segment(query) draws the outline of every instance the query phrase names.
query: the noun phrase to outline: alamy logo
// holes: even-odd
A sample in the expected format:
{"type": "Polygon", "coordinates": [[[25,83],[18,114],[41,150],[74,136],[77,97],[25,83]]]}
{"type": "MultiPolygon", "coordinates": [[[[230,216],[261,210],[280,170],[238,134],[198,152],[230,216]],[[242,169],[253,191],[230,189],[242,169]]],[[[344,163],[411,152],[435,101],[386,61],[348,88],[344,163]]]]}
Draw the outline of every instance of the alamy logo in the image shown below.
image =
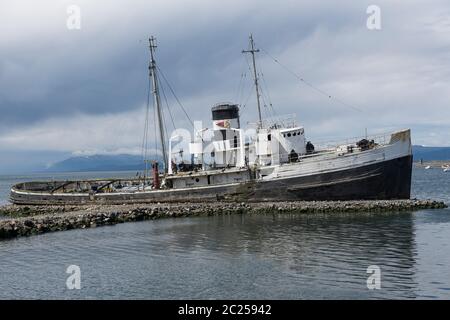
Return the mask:
{"type": "Polygon", "coordinates": [[[79,266],[75,265],[71,265],[66,269],[66,273],[71,275],[67,278],[66,283],[66,287],[70,290],[77,289],[81,289],[81,271],[79,266]]]}
{"type": "Polygon", "coordinates": [[[375,5],[371,5],[367,7],[366,13],[370,15],[367,19],[366,25],[369,30],[381,30],[381,10],[379,6],[375,5]]]}
{"type": "Polygon", "coordinates": [[[67,14],[69,15],[66,22],[66,25],[69,30],[77,30],[81,29],[81,10],[79,6],[75,5],[71,5],[67,7],[67,14]]]}
{"type": "Polygon", "coordinates": [[[367,283],[367,287],[369,290],[380,289],[381,289],[381,268],[375,265],[372,265],[367,268],[367,273],[372,275],[368,276],[367,283]]]}

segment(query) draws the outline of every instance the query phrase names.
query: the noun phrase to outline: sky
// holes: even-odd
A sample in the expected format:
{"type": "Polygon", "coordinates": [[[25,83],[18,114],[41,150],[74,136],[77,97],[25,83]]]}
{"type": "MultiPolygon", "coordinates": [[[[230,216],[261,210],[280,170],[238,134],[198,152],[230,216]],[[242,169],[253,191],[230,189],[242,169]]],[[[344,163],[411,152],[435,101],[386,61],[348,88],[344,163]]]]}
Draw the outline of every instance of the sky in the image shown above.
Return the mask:
{"type": "MultiPolygon", "coordinates": [[[[256,120],[257,112],[248,60],[241,51],[248,48],[248,36],[252,32],[257,47],[262,50],[257,55],[258,72],[263,90],[263,116],[296,114],[310,141],[336,140],[351,137],[382,133],[404,128],[412,128],[413,143],[432,146],[450,146],[450,7],[447,0],[388,0],[292,1],[230,0],[226,1],[168,0],[69,0],[0,0],[0,173],[31,170],[74,155],[131,153],[139,154],[141,150],[148,90],[148,36],[157,37],[157,63],[192,120],[203,121],[205,126],[211,126],[210,108],[217,102],[229,101],[241,104],[242,124],[256,120]],[[379,28],[368,28],[368,19],[373,22],[373,11],[367,11],[372,4],[379,8],[379,28]],[[79,19],[74,19],[73,5],[80,10],[79,19]],[[305,80],[301,82],[294,74],[305,80]]],[[[169,123],[171,114],[177,128],[192,129],[182,110],[166,85],[165,116],[169,123]]]]}

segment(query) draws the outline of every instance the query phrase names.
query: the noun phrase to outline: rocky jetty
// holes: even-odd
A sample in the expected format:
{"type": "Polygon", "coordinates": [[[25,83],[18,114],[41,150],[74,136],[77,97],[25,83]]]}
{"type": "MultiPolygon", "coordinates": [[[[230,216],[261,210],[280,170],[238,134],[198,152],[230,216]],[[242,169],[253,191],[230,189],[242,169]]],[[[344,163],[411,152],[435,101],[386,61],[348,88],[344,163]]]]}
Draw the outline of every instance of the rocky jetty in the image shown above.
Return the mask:
{"type": "Polygon", "coordinates": [[[448,207],[442,202],[427,200],[382,200],[378,201],[310,201],[288,202],[230,203],[225,202],[207,203],[148,204],[97,206],[93,205],[85,206],[27,206],[9,205],[0,207],[0,212],[6,219],[0,220],[0,239],[5,239],[49,232],[83,228],[92,228],[100,226],[128,222],[173,217],[203,216],[237,214],[283,214],[287,213],[298,214],[304,214],[325,213],[329,214],[344,213],[365,213],[400,212],[424,209],[436,209],[448,207]]]}

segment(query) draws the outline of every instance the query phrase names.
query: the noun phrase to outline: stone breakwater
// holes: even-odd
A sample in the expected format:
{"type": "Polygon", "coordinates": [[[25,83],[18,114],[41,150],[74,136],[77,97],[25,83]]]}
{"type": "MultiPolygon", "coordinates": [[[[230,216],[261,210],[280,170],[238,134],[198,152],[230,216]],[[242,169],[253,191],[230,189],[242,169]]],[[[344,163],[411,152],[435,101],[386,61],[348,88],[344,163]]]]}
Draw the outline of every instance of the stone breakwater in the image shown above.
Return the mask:
{"type": "Polygon", "coordinates": [[[113,225],[119,223],[174,217],[204,216],[238,214],[283,214],[287,213],[296,214],[304,214],[325,213],[329,214],[344,213],[366,213],[399,212],[427,209],[436,209],[448,207],[442,202],[427,200],[383,200],[381,201],[312,201],[290,202],[228,203],[189,203],[167,204],[146,204],[98,206],[93,205],[85,206],[25,206],[9,205],[0,207],[0,212],[6,219],[0,220],[0,239],[5,239],[65,230],[85,228],[93,228],[105,225],[113,225]]]}

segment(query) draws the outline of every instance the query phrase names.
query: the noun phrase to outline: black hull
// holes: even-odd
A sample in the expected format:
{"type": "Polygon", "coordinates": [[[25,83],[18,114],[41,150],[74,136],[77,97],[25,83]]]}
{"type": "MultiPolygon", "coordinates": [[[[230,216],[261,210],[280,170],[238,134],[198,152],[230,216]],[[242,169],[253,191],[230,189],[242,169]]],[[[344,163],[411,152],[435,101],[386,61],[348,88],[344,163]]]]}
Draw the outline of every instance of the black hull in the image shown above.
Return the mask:
{"type": "Polygon", "coordinates": [[[233,185],[226,185],[202,188],[162,190],[146,192],[122,193],[102,193],[93,195],[85,194],[54,194],[34,192],[27,192],[27,188],[13,187],[11,193],[11,202],[18,204],[38,204],[42,205],[55,204],[121,204],[126,203],[204,201],[297,201],[302,200],[315,201],[338,200],[375,200],[410,199],[412,163],[412,155],[345,170],[310,175],[306,176],[264,181],[254,181],[233,185]]]}
{"type": "Polygon", "coordinates": [[[257,199],[274,201],[279,200],[306,200],[310,201],[331,200],[375,200],[406,199],[410,198],[412,163],[412,155],[392,160],[356,168],[302,177],[287,179],[280,181],[273,181],[257,185],[255,195],[257,199]]]}

